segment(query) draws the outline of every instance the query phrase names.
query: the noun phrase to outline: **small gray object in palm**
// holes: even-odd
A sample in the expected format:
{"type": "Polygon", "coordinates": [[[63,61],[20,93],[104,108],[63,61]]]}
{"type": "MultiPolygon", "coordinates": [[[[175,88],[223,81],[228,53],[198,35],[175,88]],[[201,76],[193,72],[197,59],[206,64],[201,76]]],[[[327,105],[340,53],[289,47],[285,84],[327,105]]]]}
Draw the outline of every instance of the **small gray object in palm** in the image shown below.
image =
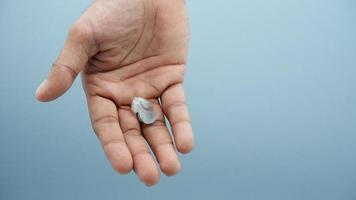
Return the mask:
{"type": "Polygon", "coordinates": [[[158,115],[152,108],[151,103],[147,100],[143,98],[139,97],[134,97],[133,101],[132,102],[131,109],[138,117],[140,121],[146,124],[150,124],[154,123],[157,119],[158,115]]]}

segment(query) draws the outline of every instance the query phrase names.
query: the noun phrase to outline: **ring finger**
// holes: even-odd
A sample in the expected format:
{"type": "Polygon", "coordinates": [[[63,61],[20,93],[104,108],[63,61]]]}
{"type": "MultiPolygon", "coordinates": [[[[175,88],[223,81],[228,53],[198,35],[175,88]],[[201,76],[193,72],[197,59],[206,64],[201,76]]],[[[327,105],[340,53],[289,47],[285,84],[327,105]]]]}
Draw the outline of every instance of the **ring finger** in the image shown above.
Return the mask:
{"type": "Polygon", "coordinates": [[[142,128],[143,134],[155,155],[159,163],[161,171],[167,175],[167,176],[171,176],[177,174],[180,169],[180,163],[176,151],[174,147],[172,138],[171,137],[164,121],[164,116],[160,105],[158,99],[153,99],[155,100],[150,100],[152,107],[158,114],[158,119],[152,124],[142,124],[142,128]]]}

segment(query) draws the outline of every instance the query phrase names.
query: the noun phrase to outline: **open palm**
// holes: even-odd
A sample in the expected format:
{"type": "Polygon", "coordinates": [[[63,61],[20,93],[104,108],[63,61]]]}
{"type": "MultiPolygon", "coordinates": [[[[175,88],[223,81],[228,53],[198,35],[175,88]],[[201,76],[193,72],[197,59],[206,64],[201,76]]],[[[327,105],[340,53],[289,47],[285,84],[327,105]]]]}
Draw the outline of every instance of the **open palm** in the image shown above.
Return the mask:
{"type": "Polygon", "coordinates": [[[48,77],[39,88],[36,94],[39,101],[50,101],[65,93],[80,72],[82,76],[83,86],[86,93],[91,120],[94,129],[112,166],[120,173],[127,173],[133,168],[141,180],[148,185],[153,185],[159,181],[159,170],[149,149],[150,147],[158,161],[161,170],[167,175],[174,175],[179,171],[180,167],[174,144],[179,152],[184,153],[191,151],[194,141],[188,111],[186,106],[182,82],[184,75],[188,44],[188,22],[184,0],[97,0],[71,28],[65,45],[59,57],[53,66],[48,77]],[[136,116],[130,111],[130,105],[134,97],[141,97],[151,100],[154,109],[159,113],[159,118],[155,123],[148,125],[140,123],[136,116]],[[163,117],[166,116],[171,126],[174,138],[173,142],[163,117]]]}

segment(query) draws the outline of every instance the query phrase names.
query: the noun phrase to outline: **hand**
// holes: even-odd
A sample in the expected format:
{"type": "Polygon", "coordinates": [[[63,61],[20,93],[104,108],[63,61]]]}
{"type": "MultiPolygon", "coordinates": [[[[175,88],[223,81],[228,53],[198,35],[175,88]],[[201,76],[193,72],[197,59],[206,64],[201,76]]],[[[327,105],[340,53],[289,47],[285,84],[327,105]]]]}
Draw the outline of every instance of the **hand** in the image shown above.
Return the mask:
{"type": "Polygon", "coordinates": [[[182,85],[186,61],[189,35],[188,24],[185,2],[181,0],[97,0],[70,29],[63,49],[51,70],[47,79],[41,84],[36,93],[37,99],[41,101],[51,101],[65,93],[70,87],[76,77],[80,72],[88,104],[90,116],[93,128],[102,145],[104,150],[114,169],[121,173],[128,173],[132,168],[141,180],[147,185],[153,185],[159,181],[159,171],[154,159],[146,143],[148,144],[158,161],[161,170],[168,176],[176,174],[180,169],[180,164],[175,149],[182,153],[187,153],[191,151],[194,143],[191,125],[182,85]],[[159,114],[159,118],[155,123],[148,125],[140,123],[137,118],[130,110],[130,105],[134,97],[142,97],[150,100],[159,114]],[[163,116],[166,116],[172,129],[175,143],[171,138],[163,116]]]}

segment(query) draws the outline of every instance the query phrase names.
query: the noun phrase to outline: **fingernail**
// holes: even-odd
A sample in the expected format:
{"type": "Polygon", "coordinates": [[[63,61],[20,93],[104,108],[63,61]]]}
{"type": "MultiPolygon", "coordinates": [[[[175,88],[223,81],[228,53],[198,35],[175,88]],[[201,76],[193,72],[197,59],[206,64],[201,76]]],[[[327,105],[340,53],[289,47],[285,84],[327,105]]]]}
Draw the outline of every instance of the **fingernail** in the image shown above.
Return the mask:
{"type": "Polygon", "coordinates": [[[36,91],[36,95],[38,95],[41,90],[42,90],[44,86],[47,82],[47,79],[46,79],[43,81],[42,82],[39,86],[36,91]]]}

